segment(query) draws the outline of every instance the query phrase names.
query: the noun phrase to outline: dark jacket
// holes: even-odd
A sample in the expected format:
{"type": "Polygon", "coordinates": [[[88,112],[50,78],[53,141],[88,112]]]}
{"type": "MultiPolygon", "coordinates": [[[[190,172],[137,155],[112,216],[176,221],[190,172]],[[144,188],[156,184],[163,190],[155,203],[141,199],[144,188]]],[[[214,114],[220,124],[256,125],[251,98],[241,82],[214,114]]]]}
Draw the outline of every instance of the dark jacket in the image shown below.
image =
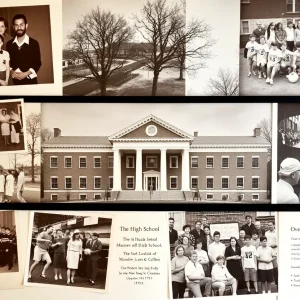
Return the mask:
{"type": "Polygon", "coordinates": [[[93,261],[98,261],[99,257],[100,259],[100,255],[102,248],[102,243],[98,240],[93,240],[91,239],[87,241],[86,245],[86,249],[90,249],[91,251],[91,255],[86,257],[90,258],[93,261]]]}

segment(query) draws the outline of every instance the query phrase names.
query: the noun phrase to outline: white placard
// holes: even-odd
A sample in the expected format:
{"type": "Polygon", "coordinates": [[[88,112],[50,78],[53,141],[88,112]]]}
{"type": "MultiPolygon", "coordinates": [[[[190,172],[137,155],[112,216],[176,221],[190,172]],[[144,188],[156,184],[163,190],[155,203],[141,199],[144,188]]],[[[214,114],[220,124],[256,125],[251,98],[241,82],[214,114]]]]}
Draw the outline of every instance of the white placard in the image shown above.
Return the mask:
{"type": "Polygon", "coordinates": [[[220,236],[221,240],[230,239],[230,237],[234,237],[238,239],[239,237],[239,224],[237,223],[221,223],[217,224],[210,224],[210,230],[212,235],[212,237],[215,231],[219,231],[221,235],[220,236]]]}
{"type": "Polygon", "coordinates": [[[67,221],[67,225],[72,225],[76,224],[77,219],[75,219],[67,221]]]}
{"type": "Polygon", "coordinates": [[[92,216],[84,218],[84,226],[93,225],[98,224],[98,217],[94,216],[92,216]]]}

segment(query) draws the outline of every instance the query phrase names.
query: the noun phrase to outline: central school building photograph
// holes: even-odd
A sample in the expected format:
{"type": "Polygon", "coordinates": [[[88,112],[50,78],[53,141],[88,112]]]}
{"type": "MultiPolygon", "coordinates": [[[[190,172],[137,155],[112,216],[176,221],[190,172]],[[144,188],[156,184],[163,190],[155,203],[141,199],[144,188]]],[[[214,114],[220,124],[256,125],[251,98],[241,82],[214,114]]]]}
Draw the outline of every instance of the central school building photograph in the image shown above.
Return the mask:
{"type": "Polygon", "coordinates": [[[59,128],[54,128],[54,137],[43,144],[43,201],[101,201],[105,200],[114,201],[187,201],[256,202],[269,202],[270,188],[269,179],[270,172],[268,154],[270,144],[262,137],[260,128],[254,128],[253,133],[249,131],[249,136],[200,136],[197,131],[193,134],[187,133],[180,129],[153,115],[150,115],[110,136],[64,136],[59,128]]]}

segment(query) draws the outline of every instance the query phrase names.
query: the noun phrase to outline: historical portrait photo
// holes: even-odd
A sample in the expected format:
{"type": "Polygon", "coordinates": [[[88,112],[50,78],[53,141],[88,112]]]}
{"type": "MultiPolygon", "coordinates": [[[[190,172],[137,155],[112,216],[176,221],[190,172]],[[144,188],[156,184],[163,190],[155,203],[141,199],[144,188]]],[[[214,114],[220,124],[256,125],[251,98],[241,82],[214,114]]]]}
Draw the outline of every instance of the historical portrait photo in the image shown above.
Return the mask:
{"type": "Polygon", "coordinates": [[[107,292],[108,282],[108,271],[110,267],[110,248],[112,245],[112,226],[113,218],[111,214],[89,213],[82,213],[80,214],[68,212],[53,213],[39,212],[31,212],[27,257],[26,260],[25,285],[50,287],[50,285],[54,286],[76,288],[99,292],[107,292]]]}

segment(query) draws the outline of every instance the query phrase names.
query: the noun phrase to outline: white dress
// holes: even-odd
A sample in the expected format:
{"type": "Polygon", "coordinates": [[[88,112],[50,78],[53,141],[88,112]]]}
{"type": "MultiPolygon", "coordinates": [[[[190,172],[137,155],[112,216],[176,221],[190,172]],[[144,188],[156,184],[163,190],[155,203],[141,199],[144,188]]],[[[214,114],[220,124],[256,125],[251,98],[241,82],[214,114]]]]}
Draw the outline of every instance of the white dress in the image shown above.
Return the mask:
{"type": "Polygon", "coordinates": [[[9,121],[10,117],[8,114],[4,116],[1,114],[0,114],[1,130],[2,137],[3,136],[9,136],[10,134],[10,127],[9,123],[5,123],[9,121]]]}
{"type": "Polygon", "coordinates": [[[71,239],[68,244],[67,257],[67,268],[70,269],[77,270],[78,268],[79,263],[80,255],[82,255],[82,241],[80,240],[76,240],[74,241],[71,239]]]}
{"type": "MultiPolygon", "coordinates": [[[[19,133],[17,133],[14,127],[15,126],[11,126],[11,142],[14,143],[18,143],[20,142],[19,137],[19,133]]],[[[19,117],[16,113],[12,113],[9,117],[15,121],[12,121],[13,124],[19,122],[19,117]]]]}
{"type": "Polygon", "coordinates": [[[5,195],[9,196],[13,196],[14,190],[14,178],[12,174],[8,174],[10,175],[7,175],[6,179],[5,194],[5,195]]]}
{"type": "Polygon", "coordinates": [[[5,176],[2,174],[0,174],[0,193],[4,193],[5,191],[5,176]]]}

